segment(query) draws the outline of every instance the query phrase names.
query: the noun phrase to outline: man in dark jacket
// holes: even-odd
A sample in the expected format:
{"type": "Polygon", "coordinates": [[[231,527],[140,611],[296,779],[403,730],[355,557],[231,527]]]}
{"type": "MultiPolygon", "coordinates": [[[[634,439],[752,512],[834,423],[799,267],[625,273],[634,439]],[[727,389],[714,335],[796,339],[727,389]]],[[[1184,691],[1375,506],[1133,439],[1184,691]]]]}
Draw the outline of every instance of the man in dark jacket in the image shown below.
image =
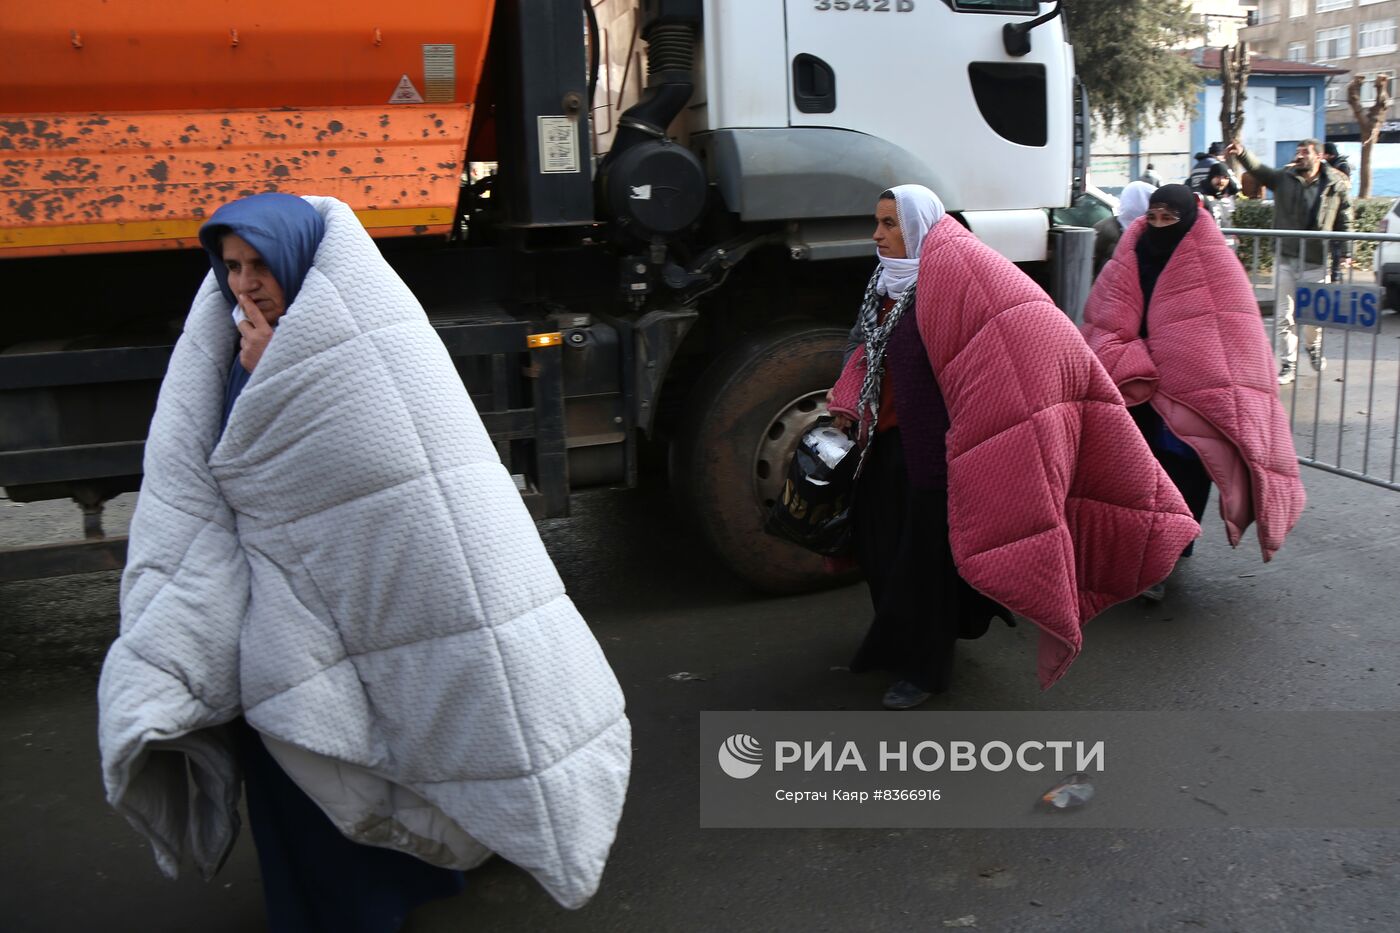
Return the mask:
{"type": "MultiPolygon", "coordinates": [[[[1237,143],[1231,143],[1226,152],[1238,157],[1247,172],[1274,192],[1273,228],[1278,230],[1327,231],[1347,232],[1352,229],[1349,178],[1328,165],[1322,157],[1322,144],[1315,139],[1305,139],[1298,144],[1293,165],[1278,169],[1265,165],[1253,154],[1237,143]]],[[[1278,380],[1280,385],[1290,384],[1296,377],[1298,339],[1295,328],[1295,296],[1298,280],[1310,271],[1316,280],[1331,281],[1327,262],[1329,251],[1321,240],[1300,241],[1295,238],[1283,238],[1276,259],[1276,315],[1280,333],[1282,358],[1278,380]]],[[[1327,366],[1322,351],[1322,328],[1307,326],[1305,336],[1309,357],[1314,370],[1320,372],[1327,366]]],[[[1343,264],[1349,264],[1351,243],[1343,240],[1343,264]]]]}
{"type": "Polygon", "coordinates": [[[1329,141],[1323,145],[1323,155],[1326,162],[1334,169],[1350,177],[1352,173],[1352,167],[1346,156],[1340,153],[1335,143],[1329,141]]]}
{"type": "MultiPolygon", "coordinates": [[[[1352,174],[1352,167],[1347,157],[1340,153],[1335,143],[1329,141],[1323,145],[1323,158],[1332,168],[1344,174],[1350,178],[1352,174]]],[[[1331,259],[1331,267],[1332,281],[1340,281],[1342,275],[1343,261],[1345,254],[1342,242],[1332,240],[1329,244],[1331,259]]]]}
{"type": "MultiPolygon", "coordinates": [[[[1223,162],[1213,165],[1206,179],[1196,193],[1219,227],[1225,228],[1233,226],[1233,219],[1239,187],[1233,180],[1227,167],[1223,162]]],[[[1237,236],[1227,236],[1226,243],[1234,250],[1238,243],[1237,236]]]]}
{"type": "Polygon", "coordinates": [[[1212,166],[1221,162],[1225,151],[1224,143],[1216,142],[1210,145],[1208,152],[1204,153],[1196,153],[1196,160],[1187,179],[1183,182],[1194,191],[1199,190],[1202,184],[1208,176],[1212,166]]]}

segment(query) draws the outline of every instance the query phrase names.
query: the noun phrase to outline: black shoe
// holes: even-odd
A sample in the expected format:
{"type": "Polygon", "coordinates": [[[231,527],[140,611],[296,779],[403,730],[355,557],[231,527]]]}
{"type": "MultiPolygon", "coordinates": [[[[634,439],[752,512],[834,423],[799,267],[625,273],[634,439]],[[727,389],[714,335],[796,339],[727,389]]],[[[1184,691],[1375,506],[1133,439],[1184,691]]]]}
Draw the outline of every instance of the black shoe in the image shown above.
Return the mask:
{"type": "Polygon", "coordinates": [[[925,702],[932,696],[931,692],[925,690],[906,680],[901,680],[893,684],[884,695],[882,702],[884,708],[892,710],[904,710],[914,708],[925,702]]]}
{"type": "Polygon", "coordinates": [[[1314,371],[1319,373],[1325,370],[1327,366],[1327,361],[1322,352],[1322,347],[1320,345],[1307,348],[1311,365],[1314,371]]]}
{"type": "Polygon", "coordinates": [[[1162,602],[1165,598],[1166,593],[1165,586],[1165,582],[1160,582],[1150,587],[1141,594],[1142,599],[1152,602],[1162,602]]]}

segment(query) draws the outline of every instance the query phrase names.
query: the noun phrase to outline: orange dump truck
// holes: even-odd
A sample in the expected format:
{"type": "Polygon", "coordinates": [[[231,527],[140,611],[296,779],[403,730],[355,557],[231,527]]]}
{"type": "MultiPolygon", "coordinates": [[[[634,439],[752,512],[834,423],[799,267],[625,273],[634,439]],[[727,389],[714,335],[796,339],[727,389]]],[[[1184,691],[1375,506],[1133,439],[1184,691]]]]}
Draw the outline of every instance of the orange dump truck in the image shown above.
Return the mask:
{"type": "Polygon", "coordinates": [[[120,566],[125,542],[101,535],[102,502],[139,486],[144,438],[164,365],[207,264],[195,235],[218,205],[263,190],[334,196],[348,202],[426,307],[535,514],[566,515],[572,489],[635,482],[649,452],[667,444],[672,478],[709,541],[738,573],[768,590],[797,590],[821,579],[818,560],[759,531],[797,439],[820,413],[872,260],[866,220],[881,190],[906,181],[929,184],[976,233],[1017,262],[1053,261],[1048,211],[1068,205],[1082,180],[1083,130],[1070,50],[1060,25],[1036,0],[426,0],[403,4],[266,0],[178,5],[152,0],[53,0],[13,8],[0,23],[0,292],[6,304],[0,336],[0,483],[15,502],[71,496],[84,508],[85,541],[0,551],[0,580],[120,566]],[[907,73],[882,75],[875,60],[908,62],[907,73]],[[927,120],[909,120],[909,101],[922,101],[927,120]]]}
{"type": "Polygon", "coordinates": [[[0,250],[8,257],[197,247],[197,226],[219,205],[244,193],[280,187],[332,195],[352,204],[375,234],[447,233],[457,204],[468,132],[487,48],[493,4],[431,1],[400,5],[389,23],[382,3],[346,0],[333,7],[279,0],[186,5],[147,0],[113,3],[58,0],[13,9],[0,29],[6,51],[0,67],[0,147],[4,152],[0,250]]]}

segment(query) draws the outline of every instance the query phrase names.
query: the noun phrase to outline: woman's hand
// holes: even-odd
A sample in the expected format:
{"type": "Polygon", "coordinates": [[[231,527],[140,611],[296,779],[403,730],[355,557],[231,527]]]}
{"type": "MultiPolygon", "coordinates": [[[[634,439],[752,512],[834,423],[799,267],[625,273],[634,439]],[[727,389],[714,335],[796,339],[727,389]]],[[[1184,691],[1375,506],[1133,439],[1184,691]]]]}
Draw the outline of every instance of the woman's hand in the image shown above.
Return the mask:
{"type": "Polygon", "coordinates": [[[237,298],[246,319],[237,325],[241,338],[239,361],[245,370],[252,373],[275,333],[255,302],[241,293],[237,298]]]}
{"type": "MultiPolygon", "coordinates": [[[[830,413],[832,418],[832,424],[836,429],[844,432],[849,431],[854,422],[847,416],[835,413],[830,413]]],[[[834,387],[828,391],[826,398],[826,402],[829,407],[833,398],[834,387]]]]}

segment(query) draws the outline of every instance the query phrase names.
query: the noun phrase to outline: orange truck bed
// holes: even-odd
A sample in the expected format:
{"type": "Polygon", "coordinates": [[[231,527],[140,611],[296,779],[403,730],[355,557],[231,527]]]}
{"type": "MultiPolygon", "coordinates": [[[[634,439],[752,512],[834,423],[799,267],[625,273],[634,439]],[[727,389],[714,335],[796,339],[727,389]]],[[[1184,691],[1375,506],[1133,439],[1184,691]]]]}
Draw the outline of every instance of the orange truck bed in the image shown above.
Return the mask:
{"type": "Polygon", "coordinates": [[[261,190],[337,196],[351,205],[374,235],[443,233],[449,229],[456,208],[471,117],[491,27],[493,0],[418,0],[399,4],[356,0],[238,0],[185,5],[161,0],[48,0],[13,6],[0,21],[0,257],[194,247],[197,228],[220,204],[261,190]]]}

